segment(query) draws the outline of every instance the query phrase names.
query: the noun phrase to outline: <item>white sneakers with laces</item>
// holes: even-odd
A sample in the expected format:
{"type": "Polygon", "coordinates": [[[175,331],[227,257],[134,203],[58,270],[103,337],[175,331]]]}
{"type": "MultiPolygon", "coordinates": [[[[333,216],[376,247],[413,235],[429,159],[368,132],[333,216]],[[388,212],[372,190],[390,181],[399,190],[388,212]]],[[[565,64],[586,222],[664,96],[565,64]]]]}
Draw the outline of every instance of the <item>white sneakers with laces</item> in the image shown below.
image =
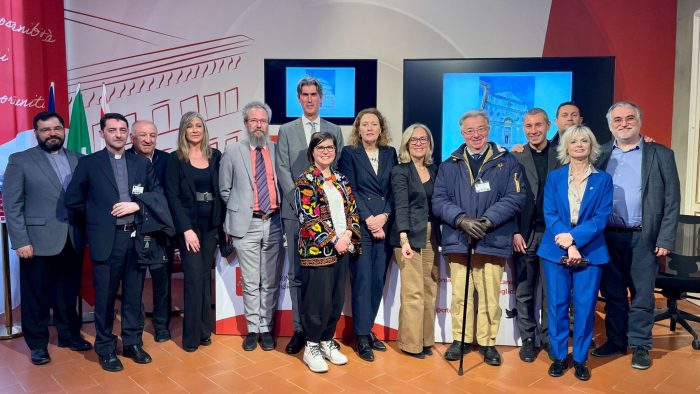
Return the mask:
{"type": "Polygon", "coordinates": [[[321,341],[320,346],[323,357],[328,360],[332,363],[336,365],[343,365],[347,363],[348,359],[345,355],[340,352],[339,347],[334,341],[331,340],[327,341],[321,341]]]}
{"type": "Polygon", "coordinates": [[[324,355],[322,354],[321,347],[318,343],[307,341],[306,344],[303,356],[303,360],[307,365],[312,372],[321,373],[328,371],[328,365],[324,359],[324,355]]]}

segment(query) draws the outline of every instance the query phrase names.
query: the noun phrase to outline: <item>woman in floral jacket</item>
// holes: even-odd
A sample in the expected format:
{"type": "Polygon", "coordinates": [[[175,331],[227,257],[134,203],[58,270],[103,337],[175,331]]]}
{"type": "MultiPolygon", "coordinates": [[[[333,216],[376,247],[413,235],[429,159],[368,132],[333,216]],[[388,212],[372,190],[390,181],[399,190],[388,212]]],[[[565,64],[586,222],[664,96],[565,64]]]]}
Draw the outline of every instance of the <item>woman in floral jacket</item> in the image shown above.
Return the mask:
{"type": "Polygon", "coordinates": [[[338,320],[344,303],[345,276],[348,269],[348,253],[360,253],[359,239],[360,235],[359,217],[356,211],[356,204],[346,177],[330,166],[336,158],[337,142],[331,133],[319,132],[312,135],[307,153],[307,157],[312,165],[300,175],[296,183],[295,195],[297,211],[300,222],[300,230],[298,247],[301,265],[301,307],[300,314],[302,326],[307,337],[303,360],[313,372],[327,372],[328,366],[325,359],[336,365],[347,364],[347,357],[341,353],[333,338],[338,320]]]}

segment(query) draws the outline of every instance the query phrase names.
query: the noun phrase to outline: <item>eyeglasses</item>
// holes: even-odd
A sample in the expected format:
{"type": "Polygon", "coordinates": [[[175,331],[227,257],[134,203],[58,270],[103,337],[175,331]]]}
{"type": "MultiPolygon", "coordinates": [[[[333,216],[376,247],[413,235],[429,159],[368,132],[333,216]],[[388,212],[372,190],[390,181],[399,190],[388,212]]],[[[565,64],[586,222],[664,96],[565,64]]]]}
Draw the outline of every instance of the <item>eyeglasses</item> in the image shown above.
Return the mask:
{"type": "Polygon", "coordinates": [[[637,122],[638,118],[634,115],[629,115],[625,117],[616,117],[612,119],[612,124],[615,125],[619,125],[623,123],[623,121],[624,121],[631,124],[637,122]]]}
{"type": "Polygon", "coordinates": [[[336,149],[336,147],[332,145],[328,145],[330,146],[316,146],[314,149],[320,152],[334,152],[336,149]]]}
{"type": "Polygon", "coordinates": [[[483,126],[481,126],[477,128],[476,129],[472,128],[467,129],[463,131],[463,134],[467,135],[471,135],[475,133],[475,132],[481,135],[485,135],[488,130],[488,128],[483,126]]]}
{"type": "Polygon", "coordinates": [[[409,140],[410,144],[415,145],[420,145],[424,144],[428,142],[428,138],[426,137],[411,137],[409,140]]]}
{"type": "Polygon", "coordinates": [[[259,124],[264,125],[268,124],[268,120],[264,119],[248,119],[248,123],[251,124],[259,124]]]}
{"type": "Polygon", "coordinates": [[[63,131],[65,130],[63,126],[56,126],[52,128],[48,127],[38,129],[38,132],[43,133],[47,133],[53,130],[58,132],[63,131]]]}

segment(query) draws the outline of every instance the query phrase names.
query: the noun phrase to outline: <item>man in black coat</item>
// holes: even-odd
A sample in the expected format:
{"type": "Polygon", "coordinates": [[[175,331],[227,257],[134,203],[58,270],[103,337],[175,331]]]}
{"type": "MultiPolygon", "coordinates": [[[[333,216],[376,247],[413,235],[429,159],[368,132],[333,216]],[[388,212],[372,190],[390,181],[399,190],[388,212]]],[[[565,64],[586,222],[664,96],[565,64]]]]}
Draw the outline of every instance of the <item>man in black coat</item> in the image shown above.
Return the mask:
{"type": "MultiPolygon", "coordinates": [[[[153,295],[153,305],[152,322],[154,329],[155,341],[164,342],[171,338],[169,327],[172,307],[171,288],[171,280],[174,250],[174,242],[170,242],[166,249],[167,262],[163,265],[149,266],[152,281],[153,295]]],[[[156,149],[156,145],[158,133],[156,126],[153,122],[146,120],[139,120],[133,123],[131,132],[132,146],[128,151],[146,157],[151,161],[154,172],[162,186],[165,182],[166,166],[168,154],[162,150],[156,149]]]]}
{"type": "Polygon", "coordinates": [[[150,161],[143,157],[124,151],[128,137],[128,122],[122,114],[108,113],[100,121],[100,134],[107,145],[104,149],[80,159],[66,193],[65,206],[76,214],[85,215],[92,262],[95,291],[95,322],[96,334],[95,349],[103,369],[114,372],[123,370],[123,365],[116,355],[117,337],[112,334],[114,318],[114,305],[118,289],[122,283],[121,332],[124,356],[143,364],[151,362],[151,358],[142,348],[143,317],[141,299],[146,268],[137,265],[133,236],[140,204],[133,201],[135,195],[147,192],[163,193],[150,161]]]}

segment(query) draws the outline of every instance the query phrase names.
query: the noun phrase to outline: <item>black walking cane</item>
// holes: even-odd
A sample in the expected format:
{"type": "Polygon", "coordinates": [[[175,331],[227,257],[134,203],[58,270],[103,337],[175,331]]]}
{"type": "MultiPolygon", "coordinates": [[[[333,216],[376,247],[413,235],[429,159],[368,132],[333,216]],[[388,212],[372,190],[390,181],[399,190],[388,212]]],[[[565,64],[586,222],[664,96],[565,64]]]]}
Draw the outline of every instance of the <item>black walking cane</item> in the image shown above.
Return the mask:
{"type": "Polygon", "coordinates": [[[464,344],[467,310],[467,303],[468,291],[469,283],[471,275],[471,271],[472,253],[473,249],[471,237],[468,237],[467,250],[467,271],[464,290],[462,324],[462,328],[460,346],[460,353],[458,373],[459,376],[463,376],[463,362],[464,352],[465,342],[464,344]]]}

